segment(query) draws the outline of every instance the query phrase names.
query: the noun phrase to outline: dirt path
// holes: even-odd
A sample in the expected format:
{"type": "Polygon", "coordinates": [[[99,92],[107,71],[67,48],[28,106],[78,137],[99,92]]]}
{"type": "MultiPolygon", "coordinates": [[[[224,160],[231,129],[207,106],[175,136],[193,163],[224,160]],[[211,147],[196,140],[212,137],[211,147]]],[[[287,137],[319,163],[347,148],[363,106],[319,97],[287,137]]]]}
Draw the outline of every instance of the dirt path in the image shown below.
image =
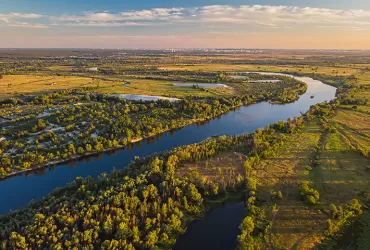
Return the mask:
{"type": "Polygon", "coordinates": [[[270,228],[268,237],[269,239],[269,246],[271,249],[275,249],[274,248],[272,241],[272,230],[271,230],[273,227],[276,217],[276,216],[281,210],[281,208],[280,208],[274,213],[271,223],[271,228],[270,228]]]}
{"type": "Polygon", "coordinates": [[[297,240],[292,246],[289,250],[297,250],[300,248],[298,248],[299,246],[303,241],[304,240],[313,234],[311,233],[313,232],[310,232],[308,233],[297,240]]]}

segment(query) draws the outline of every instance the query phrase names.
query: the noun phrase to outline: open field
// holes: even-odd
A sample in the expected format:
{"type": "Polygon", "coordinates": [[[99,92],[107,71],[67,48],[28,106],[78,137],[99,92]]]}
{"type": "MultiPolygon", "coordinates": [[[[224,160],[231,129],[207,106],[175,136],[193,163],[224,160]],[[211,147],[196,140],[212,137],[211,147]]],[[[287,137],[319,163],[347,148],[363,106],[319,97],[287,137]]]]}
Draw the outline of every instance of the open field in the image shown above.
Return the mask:
{"type": "Polygon", "coordinates": [[[78,69],[78,67],[70,66],[53,66],[45,68],[48,69],[52,71],[73,71],[74,69],[78,69]]]}
{"type": "Polygon", "coordinates": [[[238,176],[242,176],[244,173],[244,169],[243,165],[245,158],[243,154],[232,152],[227,152],[229,153],[224,153],[208,160],[192,164],[184,164],[176,173],[177,176],[187,176],[191,179],[197,179],[201,178],[205,182],[212,182],[219,183],[220,185],[224,184],[233,185],[238,176]]]}
{"type": "Polygon", "coordinates": [[[208,90],[189,88],[184,88],[180,86],[174,86],[172,81],[154,80],[134,79],[126,78],[124,79],[132,84],[124,87],[122,82],[122,84],[116,84],[99,89],[98,92],[103,93],[125,93],[130,94],[151,95],[158,96],[177,97],[179,98],[187,96],[197,96],[202,97],[222,95],[230,95],[236,93],[234,89],[206,89],[208,90]]]}
{"type": "Polygon", "coordinates": [[[370,151],[370,114],[368,114],[351,110],[345,110],[339,109],[336,116],[333,118],[332,123],[343,137],[342,140],[346,140],[352,147],[354,149],[358,151],[363,153],[364,155],[368,155],[370,151]]]}
{"type": "Polygon", "coordinates": [[[173,81],[149,80],[135,79],[115,80],[108,80],[97,78],[94,79],[86,77],[64,76],[49,76],[27,75],[6,75],[0,82],[0,99],[3,98],[15,97],[17,95],[38,95],[54,91],[85,87],[100,87],[93,92],[112,94],[133,94],[152,95],[174,97],[197,96],[204,97],[218,95],[228,95],[236,93],[234,89],[210,89],[206,90],[189,88],[184,88],[176,86],[173,86],[173,81]],[[123,86],[126,81],[128,81],[132,84],[128,86],[123,86]]]}
{"type": "Polygon", "coordinates": [[[279,148],[275,157],[270,157],[260,163],[256,169],[256,173],[259,180],[259,184],[260,195],[267,200],[271,192],[276,192],[281,191],[283,195],[283,199],[277,203],[277,210],[271,219],[272,225],[269,237],[269,245],[274,248],[285,249],[308,249],[314,245],[322,236],[323,226],[327,218],[323,213],[316,209],[307,209],[305,203],[301,202],[297,188],[302,181],[309,181],[308,172],[306,168],[309,164],[310,157],[313,153],[316,146],[319,142],[322,131],[320,126],[315,121],[300,133],[289,136],[284,145],[279,148]]]}
{"type": "Polygon", "coordinates": [[[370,84],[370,71],[365,71],[367,72],[362,72],[358,74],[355,75],[359,78],[359,83],[362,84],[370,84]]]}
{"type": "MultiPolygon", "coordinates": [[[[49,92],[54,91],[83,87],[96,86],[96,85],[91,78],[76,77],[70,76],[65,77],[63,76],[48,76],[26,75],[5,75],[3,79],[0,82],[0,98],[13,97],[16,95],[23,94],[28,95],[30,94],[37,95],[49,92]]],[[[111,84],[111,82],[104,82],[104,81],[100,84],[111,84]]]]}
{"type": "Polygon", "coordinates": [[[368,192],[370,189],[370,174],[366,168],[369,163],[368,159],[364,158],[361,154],[352,148],[351,141],[339,132],[335,133],[328,133],[324,135],[319,154],[319,166],[314,168],[313,169],[310,175],[314,186],[321,194],[321,205],[327,205],[334,204],[339,205],[343,205],[350,202],[353,198],[360,199],[362,192],[368,192]]]}
{"type": "Polygon", "coordinates": [[[199,71],[241,71],[258,71],[277,72],[296,73],[313,74],[318,74],[330,76],[349,76],[360,72],[360,70],[349,67],[340,68],[336,67],[316,66],[301,65],[297,66],[293,65],[284,65],[276,66],[272,65],[242,64],[244,65],[230,64],[188,64],[186,65],[162,65],[159,69],[166,70],[176,70],[199,71]]]}

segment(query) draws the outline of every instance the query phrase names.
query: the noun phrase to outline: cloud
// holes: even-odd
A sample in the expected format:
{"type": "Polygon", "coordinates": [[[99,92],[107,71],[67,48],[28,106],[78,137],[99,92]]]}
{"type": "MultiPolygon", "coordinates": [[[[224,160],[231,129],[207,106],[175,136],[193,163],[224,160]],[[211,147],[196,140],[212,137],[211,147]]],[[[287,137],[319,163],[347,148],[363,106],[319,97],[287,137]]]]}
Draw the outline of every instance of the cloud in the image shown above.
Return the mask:
{"type": "Polygon", "coordinates": [[[52,19],[59,21],[74,21],[78,22],[85,21],[106,21],[104,22],[113,21],[138,21],[161,20],[169,20],[181,18],[183,14],[182,12],[183,8],[156,8],[149,10],[129,11],[117,13],[101,12],[86,12],[81,15],[64,15],[60,17],[53,17],[52,19]]]}
{"type": "Polygon", "coordinates": [[[321,8],[313,8],[307,7],[303,8],[292,6],[281,6],[259,5],[244,5],[236,7],[225,5],[214,5],[212,6],[206,6],[198,8],[197,13],[199,17],[198,21],[207,22],[235,23],[242,24],[249,24],[253,23],[258,24],[262,23],[271,25],[288,24],[296,24],[298,25],[315,23],[320,24],[340,23],[345,24],[350,24],[354,22],[359,22],[366,24],[370,19],[370,11],[360,10],[344,10],[321,8]]]}
{"type": "MultiPolygon", "coordinates": [[[[66,14],[59,16],[50,16],[32,13],[19,13],[13,12],[6,14],[0,14],[0,23],[21,27],[38,27],[42,28],[51,25],[55,27],[124,27],[129,26],[133,27],[161,25],[166,24],[174,26],[183,25],[188,26],[193,30],[202,29],[208,31],[219,29],[221,24],[223,29],[237,29],[243,28],[240,32],[243,32],[244,28],[257,27],[262,29],[260,30],[271,29],[303,29],[309,28],[316,29],[325,29],[323,27],[343,25],[347,30],[349,27],[362,26],[362,29],[370,29],[370,11],[357,9],[349,10],[305,7],[287,6],[281,5],[277,6],[269,5],[242,5],[238,6],[226,5],[212,5],[192,8],[158,8],[117,12],[110,12],[106,11],[98,12],[86,12],[74,14],[66,14]],[[43,18],[44,24],[33,23],[33,19],[38,19],[43,18]],[[27,19],[28,25],[19,21],[21,19],[27,19]]],[[[178,28],[177,32],[182,31],[178,28]]]]}
{"type": "Polygon", "coordinates": [[[362,10],[347,10],[290,6],[254,5],[243,5],[239,6],[225,5],[212,5],[203,7],[187,8],[156,8],[145,10],[126,11],[114,13],[110,12],[87,12],[75,15],[63,15],[59,17],[50,17],[61,26],[97,26],[101,27],[153,25],[158,23],[183,24],[185,23],[197,25],[200,23],[220,23],[234,25],[249,25],[262,26],[266,28],[287,27],[293,28],[304,25],[337,25],[370,25],[370,11],[362,10]],[[131,23],[136,25],[130,25],[131,23]]]}
{"type": "Polygon", "coordinates": [[[10,23],[7,23],[6,26],[13,27],[30,28],[36,28],[38,29],[49,28],[49,26],[44,24],[35,23],[19,22],[14,22],[10,23]]]}
{"type": "Polygon", "coordinates": [[[31,28],[48,28],[48,25],[39,23],[23,22],[17,21],[20,19],[30,19],[28,20],[39,19],[45,16],[44,15],[32,13],[24,13],[10,12],[12,13],[4,14],[0,14],[0,26],[14,27],[31,28]]]}
{"type": "Polygon", "coordinates": [[[30,13],[24,13],[10,12],[12,13],[4,14],[0,14],[0,20],[5,22],[9,22],[10,20],[17,19],[36,19],[41,18],[44,16],[40,14],[30,13]]]}
{"type": "MultiPolygon", "coordinates": [[[[116,27],[135,26],[149,26],[152,24],[150,23],[146,23],[128,22],[100,22],[91,21],[87,22],[81,22],[69,23],[65,23],[64,26],[77,27],[116,27]]],[[[53,24],[54,26],[58,26],[60,24],[53,24]]]]}

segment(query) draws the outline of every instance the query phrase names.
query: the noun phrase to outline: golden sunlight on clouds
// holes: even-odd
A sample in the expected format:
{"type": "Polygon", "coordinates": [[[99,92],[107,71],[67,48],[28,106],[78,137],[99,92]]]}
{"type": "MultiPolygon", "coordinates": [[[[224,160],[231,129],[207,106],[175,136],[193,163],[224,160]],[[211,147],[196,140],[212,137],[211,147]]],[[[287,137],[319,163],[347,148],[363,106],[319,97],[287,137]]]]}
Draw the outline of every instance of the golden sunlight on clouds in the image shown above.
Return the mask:
{"type": "Polygon", "coordinates": [[[291,6],[249,5],[236,6],[224,5],[215,5],[191,8],[157,8],[131,11],[115,12],[86,12],[70,15],[51,16],[46,14],[28,13],[10,13],[0,14],[0,27],[4,35],[0,42],[0,47],[81,47],[104,48],[209,48],[219,47],[258,48],[304,48],[323,49],[327,48],[340,49],[370,49],[370,11],[364,10],[348,10],[291,6]]]}

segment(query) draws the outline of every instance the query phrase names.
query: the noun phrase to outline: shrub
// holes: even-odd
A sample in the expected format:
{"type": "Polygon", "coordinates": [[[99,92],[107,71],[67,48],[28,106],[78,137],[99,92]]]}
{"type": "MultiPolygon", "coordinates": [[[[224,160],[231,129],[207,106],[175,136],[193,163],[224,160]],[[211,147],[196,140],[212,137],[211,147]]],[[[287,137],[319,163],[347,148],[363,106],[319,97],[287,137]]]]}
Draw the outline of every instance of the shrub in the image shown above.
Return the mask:
{"type": "Polygon", "coordinates": [[[300,194],[304,201],[311,205],[314,205],[318,203],[319,199],[320,196],[318,191],[311,187],[309,187],[308,183],[303,183],[299,188],[299,190],[300,194]]]}

